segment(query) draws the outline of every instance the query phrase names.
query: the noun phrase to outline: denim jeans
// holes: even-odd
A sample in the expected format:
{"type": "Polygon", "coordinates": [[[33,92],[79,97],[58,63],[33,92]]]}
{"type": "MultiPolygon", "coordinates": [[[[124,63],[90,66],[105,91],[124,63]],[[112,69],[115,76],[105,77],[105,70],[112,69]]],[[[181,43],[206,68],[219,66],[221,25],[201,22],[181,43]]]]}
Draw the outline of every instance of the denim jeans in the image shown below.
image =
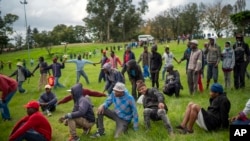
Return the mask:
{"type": "Polygon", "coordinates": [[[24,81],[18,81],[18,89],[19,93],[24,93],[25,91],[26,90],[22,88],[22,85],[24,81]]]}
{"type": "Polygon", "coordinates": [[[15,139],[15,141],[23,141],[25,139],[27,141],[47,141],[45,137],[43,135],[32,129],[29,130],[24,133],[24,134],[19,137],[20,138],[15,139]]]}
{"type": "Polygon", "coordinates": [[[5,99],[5,100],[4,104],[3,102],[0,102],[1,115],[3,119],[10,119],[10,114],[8,106],[9,101],[11,100],[13,96],[16,92],[16,91],[17,90],[13,91],[8,94],[7,95],[5,99]]]}
{"type": "Polygon", "coordinates": [[[61,77],[55,77],[54,86],[54,88],[60,87],[63,88],[65,87],[63,85],[59,83],[59,78],[61,77]]]}
{"type": "Polygon", "coordinates": [[[78,83],[80,79],[80,76],[83,76],[86,81],[87,84],[89,84],[89,82],[88,78],[86,74],[82,69],[81,71],[77,71],[77,78],[76,83],[78,83]]]}
{"type": "Polygon", "coordinates": [[[144,78],[149,77],[150,77],[149,68],[146,64],[144,67],[143,65],[143,74],[144,78]]]}

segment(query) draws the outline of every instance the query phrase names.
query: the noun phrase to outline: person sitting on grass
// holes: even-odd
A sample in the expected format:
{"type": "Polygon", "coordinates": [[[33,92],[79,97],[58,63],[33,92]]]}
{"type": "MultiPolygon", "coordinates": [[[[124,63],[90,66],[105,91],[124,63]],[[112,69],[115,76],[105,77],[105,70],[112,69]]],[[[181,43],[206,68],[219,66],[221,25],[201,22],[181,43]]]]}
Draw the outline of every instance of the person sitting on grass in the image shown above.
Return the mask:
{"type": "Polygon", "coordinates": [[[69,126],[70,136],[71,134],[69,141],[79,141],[80,139],[77,135],[76,128],[80,128],[83,129],[83,133],[87,135],[90,131],[92,127],[95,123],[95,117],[92,105],[91,104],[82,94],[82,85],[81,83],[77,83],[71,88],[71,92],[74,102],[74,106],[72,112],[65,115],[60,118],[59,117],[59,122],[69,126]]]}
{"type": "Polygon", "coordinates": [[[39,103],[36,101],[32,100],[25,105],[25,106],[27,109],[27,113],[28,115],[19,120],[13,128],[8,140],[11,141],[21,141],[25,139],[27,141],[51,141],[52,133],[52,129],[50,124],[46,117],[45,118],[41,112],[39,112],[39,103]]]}
{"type": "Polygon", "coordinates": [[[56,106],[57,100],[56,95],[52,92],[51,91],[51,86],[49,85],[45,85],[45,93],[42,94],[39,99],[39,103],[43,112],[47,114],[49,116],[53,115],[50,113],[56,110],[56,106]]]}
{"type": "Polygon", "coordinates": [[[231,121],[233,125],[248,125],[250,124],[250,120],[247,116],[250,112],[250,99],[249,99],[246,104],[244,109],[236,116],[233,117],[229,120],[231,121]]]}
{"type": "Polygon", "coordinates": [[[173,134],[173,129],[170,122],[168,117],[166,114],[168,110],[166,103],[165,103],[163,94],[160,92],[155,88],[147,88],[145,84],[142,80],[138,80],[137,84],[137,88],[138,92],[144,95],[143,101],[144,113],[143,111],[144,117],[144,121],[145,127],[147,131],[150,130],[150,120],[156,121],[161,120],[163,121],[164,126],[168,131],[169,135],[173,134]]]}
{"type": "Polygon", "coordinates": [[[130,125],[132,118],[133,120],[133,126],[135,131],[138,130],[138,115],[136,106],[134,98],[129,93],[126,89],[124,84],[120,82],[117,82],[113,89],[113,91],[106,100],[103,104],[98,107],[97,112],[98,116],[97,121],[97,125],[98,131],[90,137],[93,138],[97,138],[101,136],[105,135],[104,123],[103,122],[103,117],[106,116],[116,122],[115,138],[118,138],[121,133],[125,133],[128,129],[129,123],[130,125]],[[107,109],[113,104],[114,104],[114,110],[107,109]]]}
{"type": "Polygon", "coordinates": [[[207,111],[203,108],[197,104],[190,102],[187,107],[185,113],[184,118],[181,124],[175,128],[179,129],[182,134],[193,133],[193,126],[195,122],[202,128],[207,131],[210,131],[222,128],[228,128],[229,123],[228,119],[231,105],[229,100],[226,95],[226,93],[224,93],[222,85],[218,83],[215,83],[211,86],[210,91],[210,98],[209,100],[210,104],[207,109],[207,111]]]}

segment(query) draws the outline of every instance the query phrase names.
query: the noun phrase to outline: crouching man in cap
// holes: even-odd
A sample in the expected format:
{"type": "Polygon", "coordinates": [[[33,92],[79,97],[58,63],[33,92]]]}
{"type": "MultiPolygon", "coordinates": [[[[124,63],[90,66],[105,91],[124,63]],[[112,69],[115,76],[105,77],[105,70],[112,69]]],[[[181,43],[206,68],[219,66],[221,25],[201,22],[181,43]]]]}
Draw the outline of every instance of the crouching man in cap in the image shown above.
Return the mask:
{"type": "Polygon", "coordinates": [[[184,89],[183,88],[181,84],[180,77],[178,70],[173,70],[173,68],[174,68],[172,64],[171,64],[169,65],[168,65],[166,69],[167,69],[168,74],[166,76],[165,84],[163,89],[163,93],[169,96],[172,96],[174,93],[176,97],[179,97],[180,89],[184,89]]]}
{"type": "Polygon", "coordinates": [[[222,128],[228,128],[229,123],[228,119],[230,110],[230,102],[223,90],[223,88],[221,84],[215,83],[211,86],[210,91],[210,98],[209,100],[210,104],[207,109],[207,111],[203,108],[197,104],[190,102],[187,107],[186,110],[182,123],[178,126],[176,128],[180,130],[182,134],[193,133],[193,126],[195,121],[200,127],[207,131],[210,131],[222,128]]]}
{"type": "Polygon", "coordinates": [[[113,91],[106,100],[97,110],[98,117],[97,120],[97,125],[98,131],[90,137],[92,138],[96,138],[105,135],[105,131],[103,121],[103,117],[106,116],[116,122],[115,138],[118,138],[120,134],[127,131],[128,127],[132,120],[133,118],[133,126],[135,131],[138,130],[138,115],[136,106],[134,98],[129,93],[126,89],[124,84],[120,82],[117,82],[113,89],[113,91]],[[112,105],[110,104],[114,104],[114,110],[109,110],[108,107],[112,105]]]}
{"type": "Polygon", "coordinates": [[[69,141],[78,141],[81,139],[77,136],[76,129],[76,128],[80,128],[83,129],[83,133],[86,134],[88,134],[89,133],[91,128],[94,124],[95,122],[95,118],[92,106],[90,102],[87,98],[82,95],[82,84],[80,83],[76,83],[71,89],[71,93],[74,101],[74,105],[73,110],[72,112],[65,115],[60,118],[59,121],[61,123],[65,122],[64,123],[69,126],[70,133],[71,135],[69,141]]]}
{"type": "Polygon", "coordinates": [[[173,129],[170,122],[168,117],[166,114],[168,110],[166,103],[164,102],[164,98],[163,94],[159,92],[156,88],[147,88],[145,84],[140,80],[138,80],[137,84],[137,88],[138,92],[144,95],[143,101],[144,113],[143,111],[144,117],[144,121],[145,127],[147,131],[150,129],[150,120],[156,121],[161,120],[163,121],[164,126],[168,131],[168,132],[171,136],[173,133],[173,129]]]}
{"type": "Polygon", "coordinates": [[[37,101],[33,101],[33,100],[29,102],[24,106],[27,108],[27,113],[28,115],[24,117],[20,120],[17,123],[14,127],[10,135],[9,140],[10,141],[20,141],[26,139],[24,140],[31,141],[49,141],[51,140],[52,132],[51,126],[46,117],[45,118],[41,112],[39,112],[39,104],[37,101]]]}

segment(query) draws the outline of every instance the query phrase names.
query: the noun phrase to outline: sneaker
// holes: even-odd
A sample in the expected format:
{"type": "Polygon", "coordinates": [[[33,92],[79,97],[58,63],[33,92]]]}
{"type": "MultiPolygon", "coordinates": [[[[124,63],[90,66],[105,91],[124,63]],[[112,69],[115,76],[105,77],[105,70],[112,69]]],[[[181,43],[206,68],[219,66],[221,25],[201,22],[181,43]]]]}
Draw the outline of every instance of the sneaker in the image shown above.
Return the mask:
{"type": "Polygon", "coordinates": [[[71,135],[68,141],[80,141],[80,138],[77,136],[73,137],[71,135]]]}
{"type": "Polygon", "coordinates": [[[97,132],[90,136],[90,138],[97,138],[101,136],[105,135],[105,133],[99,133],[99,131],[97,131],[97,132]]]}
{"type": "Polygon", "coordinates": [[[52,116],[51,112],[48,110],[46,110],[47,116],[52,116]]]}

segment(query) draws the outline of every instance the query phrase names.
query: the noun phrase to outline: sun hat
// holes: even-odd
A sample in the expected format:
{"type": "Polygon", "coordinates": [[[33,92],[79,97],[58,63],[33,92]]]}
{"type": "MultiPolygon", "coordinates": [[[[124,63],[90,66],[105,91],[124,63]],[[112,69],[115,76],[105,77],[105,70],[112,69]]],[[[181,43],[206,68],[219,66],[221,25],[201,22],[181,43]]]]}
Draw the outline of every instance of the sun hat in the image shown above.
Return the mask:
{"type": "Polygon", "coordinates": [[[23,63],[21,62],[19,62],[15,65],[19,66],[23,66],[23,63]]]}
{"type": "Polygon", "coordinates": [[[113,90],[121,92],[125,91],[125,85],[123,83],[119,82],[117,82],[114,87],[113,90]]]}
{"type": "Polygon", "coordinates": [[[196,40],[191,40],[190,43],[198,45],[198,41],[196,40]]]}

